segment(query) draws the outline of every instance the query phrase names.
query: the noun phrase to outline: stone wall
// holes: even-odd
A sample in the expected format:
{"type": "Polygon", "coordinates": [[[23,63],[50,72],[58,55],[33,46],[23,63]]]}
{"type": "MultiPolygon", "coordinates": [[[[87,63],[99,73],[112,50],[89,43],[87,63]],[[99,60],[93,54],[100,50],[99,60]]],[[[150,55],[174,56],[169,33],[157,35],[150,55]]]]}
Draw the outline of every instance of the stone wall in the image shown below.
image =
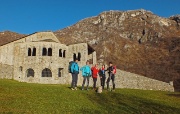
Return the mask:
{"type": "MultiPolygon", "coordinates": [[[[79,56],[79,60],[78,63],[80,67],[81,67],[87,63],[85,62],[89,59],[88,56],[88,45],[85,43],[76,44],[68,46],[66,45],[56,41],[52,34],[48,34],[44,33],[43,34],[37,33],[39,34],[34,34],[26,37],[22,39],[18,40],[2,46],[0,48],[0,64],[1,62],[0,77],[2,78],[13,79],[24,82],[37,83],[59,84],[67,84],[71,83],[71,76],[68,72],[68,68],[69,62],[73,60],[73,55],[76,54],[76,57],[79,56]],[[42,77],[42,73],[44,69],[48,69],[52,74],[52,76],[48,77],[42,77]],[[27,76],[30,74],[28,73],[29,69],[34,72],[32,76],[27,76]],[[47,51],[46,55],[43,55],[43,51],[44,47],[47,51]],[[48,55],[49,51],[47,50],[51,49],[51,55],[48,55]],[[35,55],[33,55],[33,52],[35,52],[35,55]],[[38,41],[38,40],[42,40],[43,41],[38,41]],[[61,51],[61,56],[60,54],[61,51]]],[[[96,55],[90,57],[90,59],[94,60],[95,62],[96,58],[96,55]]],[[[82,77],[79,77],[79,83],[77,84],[81,85],[82,79],[82,77]]],[[[80,74],[78,75],[81,75],[81,71],[80,74]]]]}
{"type": "Polygon", "coordinates": [[[14,54],[13,56],[14,52],[14,48],[13,50],[14,44],[12,43],[8,43],[10,44],[7,44],[3,46],[0,47],[0,78],[11,79],[13,78],[13,73],[14,69],[13,64],[14,54]]]}
{"type": "Polygon", "coordinates": [[[13,70],[14,72],[13,67],[14,66],[5,64],[0,64],[0,78],[3,79],[13,79],[13,70]]]}
{"type": "MultiPolygon", "coordinates": [[[[69,73],[68,72],[68,68],[69,62],[74,60],[74,55],[75,53],[75,58],[79,58],[78,64],[81,67],[87,63],[85,62],[89,59],[93,60],[93,62],[96,62],[96,55],[95,51],[91,48],[89,47],[87,43],[82,43],[70,45],[68,46],[64,44],[61,44],[54,34],[51,32],[41,32],[39,33],[35,33],[18,40],[12,42],[8,44],[4,45],[0,47],[0,65],[1,63],[0,76],[2,78],[13,79],[24,82],[37,83],[59,84],[67,84],[71,83],[71,77],[69,73]],[[88,56],[90,53],[92,57],[88,58],[88,56]]],[[[82,76],[78,79],[80,80],[78,84],[80,85],[82,80],[82,76]]]]}
{"type": "MultiPolygon", "coordinates": [[[[164,82],[149,78],[136,74],[135,74],[128,72],[120,70],[117,70],[117,72],[115,76],[115,80],[116,88],[124,88],[135,89],[150,90],[154,90],[169,91],[173,92],[174,90],[174,88],[172,82],[168,83],[164,82]]],[[[90,87],[94,86],[93,85],[93,81],[91,77],[90,79],[90,87]]],[[[98,76],[97,82],[97,86],[100,86],[100,79],[98,76]]],[[[108,75],[106,72],[106,80],[107,82],[108,76],[108,75]]],[[[112,87],[112,81],[110,81],[110,87],[112,87]]],[[[105,88],[106,90],[107,86],[105,82],[105,88]]],[[[81,83],[82,85],[82,82],[81,83]]]]}
{"type": "MultiPolygon", "coordinates": [[[[77,57],[79,52],[80,54],[80,59],[78,62],[79,66],[81,67],[86,64],[88,51],[88,45],[85,43],[78,44],[67,46],[66,45],[54,42],[24,42],[22,43],[16,43],[14,46],[14,79],[17,80],[25,82],[38,83],[60,84],[67,84],[71,83],[71,76],[68,72],[68,68],[69,62],[73,60],[73,54],[76,54],[77,57]],[[42,77],[42,71],[46,68],[48,68],[52,73],[52,77],[42,77]],[[43,51],[43,48],[47,48],[45,49],[51,48],[52,50],[52,56],[44,56],[42,55],[43,51]],[[35,48],[36,50],[36,55],[34,56],[29,56],[28,53],[28,49],[34,50],[32,49],[35,48]],[[28,69],[33,69],[34,73],[34,77],[28,77],[27,75],[28,69]],[[65,57],[59,57],[59,50],[65,51],[65,57]],[[61,71],[62,75],[60,78],[58,75],[59,71],[57,70],[62,69],[61,71]]],[[[79,77],[79,83],[77,84],[81,85],[82,79],[82,77],[79,77]]],[[[96,56],[91,56],[94,57],[96,56]]],[[[81,71],[80,74],[81,76],[81,71]]]]}
{"type": "Polygon", "coordinates": [[[13,56],[14,52],[14,48],[12,47],[14,47],[14,43],[10,43],[8,44],[7,44],[3,46],[0,47],[0,63],[9,65],[13,65],[13,61],[14,55],[13,56]]]}
{"type": "Polygon", "coordinates": [[[127,88],[136,89],[151,90],[155,90],[170,91],[174,91],[174,88],[172,83],[171,82],[169,83],[164,82],[149,78],[139,75],[124,71],[118,70],[117,69],[116,80],[115,78],[116,82],[116,87],[119,88],[127,88]]]}
{"type": "Polygon", "coordinates": [[[67,80],[68,65],[69,59],[67,56],[68,54],[68,48],[66,45],[54,42],[28,42],[26,43],[16,43],[14,49],[14,79],[17,80],[26,82],[41,83],[63,83],[61,84],[69,83],[69,80],[67,80]],[[52,77],[42,77],[42,71],[46,68],[50,70],[52,74],[52,77]],[[29,57],[28,55],[28,51],[29,47],[31,49],[35,48],[36,50],[36,55],[34,56],[30,55],[29,57]],[[43,51],[43,48],[47,49],[47,53],[48,53],[48,49],[51,48],[52,52],[51,56],[48,56],[48,54],[44,55],[42,55],[43,51]],[[27,77],[27,73],[28,69],[33,69],[34,73],[34,77],[27,77]],[[62,56],[61,58],[59,55],[59,50],[65,50],[65,57],[62,56]],[[59,71],[59,68],[62,69],[61,72],[61,77],[58,76],[59,71]]]}

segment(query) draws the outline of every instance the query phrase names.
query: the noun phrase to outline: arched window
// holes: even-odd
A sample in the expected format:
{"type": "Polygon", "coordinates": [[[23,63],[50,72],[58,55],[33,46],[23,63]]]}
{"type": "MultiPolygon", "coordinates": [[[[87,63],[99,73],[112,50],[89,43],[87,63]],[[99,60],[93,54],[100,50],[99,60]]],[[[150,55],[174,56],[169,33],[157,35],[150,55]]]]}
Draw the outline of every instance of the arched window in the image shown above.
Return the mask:
{"type": "Polygon", "coordinates": [[[28,69],[27,70],[27,77],[31,77],[30,76],[34,77],[34,70],[30,68],[28,69]]]}
{"type": "Polygon", "coordinates": [[[50,69],[46,68],[42,70],[42,77],[52,77],[52,73],[50,69]]]}
{"type": "Polygon", "coordinates": [[[32,56],[36,56],[36,48],[33,48],[32,56]]]}
{"type": "Polygon", "coordinates": [[[31,56],[31,48],[28,48],[28,56],[31,56]]]}
{"type": "Polygon", "coordinates": [[[45,48],[43,48],[42,52],[42,56],[46,56],[47,54],[47,49],[45,48]]]}
{"type": "Polygon", "coordinates": [[[62,49],[59,49],[59,57],[62,57],[62,49]]]}
{"type": "Polygon", "coordinates": [[[63,56],[65,59],[66,55],[66,50],[64,50],[63,52],[63,56]]]}
{"type": "Polygon", "coordinates": [[[76,54],[74,52],[73,57],[74,62],[76,59],[76,54]]]}
{"type": "Polygon", "coordinates": [[[52,48],[48,48],[48,56],[52,56],[52,48]]]}
{"type": "Polygon", "coordinates": [[[78,56],[78,61],[82,60],[81,59],[81,53],[79,51],[78,56]]]}

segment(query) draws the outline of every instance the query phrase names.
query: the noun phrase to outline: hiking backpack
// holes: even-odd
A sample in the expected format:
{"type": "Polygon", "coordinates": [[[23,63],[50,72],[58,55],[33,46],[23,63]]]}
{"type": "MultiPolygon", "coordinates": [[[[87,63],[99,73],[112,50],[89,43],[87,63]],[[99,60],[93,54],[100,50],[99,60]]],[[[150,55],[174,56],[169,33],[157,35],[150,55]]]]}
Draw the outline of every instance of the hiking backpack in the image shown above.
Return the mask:
{"type": "Polygon", "coordinates": [[[70,61],[69,63],[68,70],[69,73],[73,73],[71,71],[71,66],[73,65],[74,61],[70,61]]]}
{"type": "Polygon", "coordinates": [[[116,74],[116,66],[113,67],[114,71],[114,74],[116,74]]]}

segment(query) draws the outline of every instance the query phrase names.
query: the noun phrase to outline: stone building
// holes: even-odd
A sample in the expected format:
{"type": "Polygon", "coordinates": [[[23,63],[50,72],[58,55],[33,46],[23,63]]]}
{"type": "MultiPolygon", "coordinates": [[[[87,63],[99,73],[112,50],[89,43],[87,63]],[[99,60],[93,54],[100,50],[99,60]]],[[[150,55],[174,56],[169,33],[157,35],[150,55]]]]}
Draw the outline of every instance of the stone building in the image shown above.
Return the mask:
{"type": "MultiPolygon", "coordinates": [[[[69,73],[68,72],[68,68],[69,62],[75,60],[73,59],[78,58],[79,62],[79,66],[85,65],[86,61],[89,60],[91,64],[97,63],[96,62],[96,53],[94,49],[90,47],[87,43],[82,43],[70,45],[66,45],[61,43],[60,42],[52,32],[38,32],[24,37],[18,40],[0,46],[0,78],[13,79],[24,82],[40,83],[59,84],[66,84],[70,83],[71,79],[71,77],[69,73]]],[[[79,81],[80,85],[81,81],[79,81]]]]}

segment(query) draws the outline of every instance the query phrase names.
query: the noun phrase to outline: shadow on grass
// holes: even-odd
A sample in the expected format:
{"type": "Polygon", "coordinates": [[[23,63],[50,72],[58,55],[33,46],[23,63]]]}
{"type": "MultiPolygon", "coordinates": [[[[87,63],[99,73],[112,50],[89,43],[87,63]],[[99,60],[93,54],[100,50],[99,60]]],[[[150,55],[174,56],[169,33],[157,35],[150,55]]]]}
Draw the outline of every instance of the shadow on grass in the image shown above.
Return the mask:
{"type": "MultiPolygon", "coordinates": [[[[177,113],[178,114],[180,113],[180,109],[179,109],[172,107],[168,106],[158,103],[145,99],[136,97],[121,95],[123,94],[112,92],[106,92],[108,93],[98,94],[89,94],[87,98],[89,98],[90,101],[94,103],[93,104],[97,106],[99,110],[95,109],[93,113],[97,113],[99,112],[115,114],[120,113],[126,114],[127,113],[142,113],[140,114],[147,113],[161,113],[159,114],[166,113],[171,113],[173,112],[175,114],[177,113]]],[[[84,110],[84,111],[89,112],[88,110],[84,110]]],[[[92,109],[91,112],[92,114],[92,109]]]]}
{"type": "Polygon", "coordinates": [[[180,98],[180,91],[179,93],[174,93],[168,94],[166,95],[171,96],[175,97],[180,98]]]}

